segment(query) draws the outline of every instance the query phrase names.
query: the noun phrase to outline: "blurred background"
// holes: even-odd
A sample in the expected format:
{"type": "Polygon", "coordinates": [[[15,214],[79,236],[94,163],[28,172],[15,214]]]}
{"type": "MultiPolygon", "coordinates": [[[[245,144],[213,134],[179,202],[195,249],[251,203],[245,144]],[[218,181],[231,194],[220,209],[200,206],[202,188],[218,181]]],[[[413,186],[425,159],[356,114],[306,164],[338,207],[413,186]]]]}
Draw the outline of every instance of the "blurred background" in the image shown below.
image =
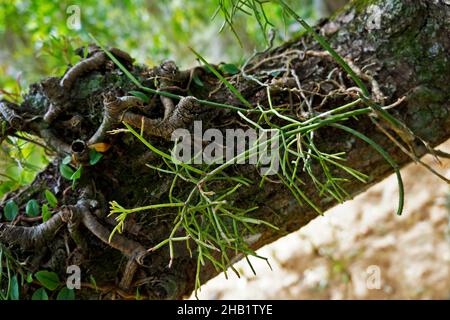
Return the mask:
{"type": "MultiPolygon", "coordinates": [[[[448,187],[420,168],[410,166],[403,171],[407,185],[407,206],[403,218],[394,215],[396,183],[390,178],[356,199],[328,212],[325,216],[317,219],[301,230],[262,249],[260,253],[270,258],[273,271],[255,261],[258,276],[254,276],[244,264],[239,264],[243,278],[225,280],[221,276],[209,282],[198,296],[203,299],[218,298],[296,299],[329,298],[334,299],[369,298],[450,298],[450,195],[448,187]]],[[[93,34],[104,44],[128,51],[140,63],[155,65],[166,59],[174,59],[182,69],[194,66],[197,62],[188,47],[193,48],[213,63],[226,62],[239,66],[256,50],[264,50],[268,45],[267,35],[270,28],[276,29],[275,46],[303,32],[298,24],[286,18],[278,6],[270,3],[264,3],[266,18],[272,25],[259,25],[257,21],[244,13],[239,13],[234,17],[233,28],[223,27],[225,16],[216,6],[224,0],[202,1],[163,0],[155,1],[147,0],[103,1],[89,0],[77,1],[0,0],[0,99],[20,101],[20,96],[30,84],[48,76],[61,76],[69,65],[79,61],[73,50],[90,40],[67,22],[79,10],[81,24],[84,30],[93,34]]],[[[31,182],[33,178],[50,160],[43,149],[27,142],[27,135],[2,141],[0,152],[0,198],[6,193],[31,182]]],[[[344,4],[347,0],[292,0],[286,2],[311,23],[330,14],[344,4]]],[[[429,158],[430,163],[449,176],[449,161],[437,165],[429,158]]],[[[450,150],[450,141],[441,148],[450,150]]]]}

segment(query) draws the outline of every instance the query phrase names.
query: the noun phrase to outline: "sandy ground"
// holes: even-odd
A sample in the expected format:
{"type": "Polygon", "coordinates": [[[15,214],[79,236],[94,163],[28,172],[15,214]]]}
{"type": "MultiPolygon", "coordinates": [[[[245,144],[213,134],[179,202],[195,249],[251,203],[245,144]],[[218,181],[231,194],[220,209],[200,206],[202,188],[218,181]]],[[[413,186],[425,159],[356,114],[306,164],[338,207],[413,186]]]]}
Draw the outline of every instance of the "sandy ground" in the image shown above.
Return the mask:
{"type": "MultiPolygon", "coordinates": [[[[406,204],[403,217],[395,216],[398,192],[395,177],[391,177],[354,199],[329,211],[300,230],[261,249],[258,253],[270,259],[273,271],[268,268],[266,263],[252,258],[258,276],[243,262],[239,262],[236,266],[243,276],[239,280],[231,271],[229,281],[222,274],[206,284],[199,293],[199,299],[450,299],[450,187],[418,165],[410,165],[402,171],[405,182],[406,204]]],[[[444,160],[441,166],[428,156],[424,160],[450,178],[450,160],[444,160]]],[[[450,152],[450,140],[439,148],[450,152]]]]}

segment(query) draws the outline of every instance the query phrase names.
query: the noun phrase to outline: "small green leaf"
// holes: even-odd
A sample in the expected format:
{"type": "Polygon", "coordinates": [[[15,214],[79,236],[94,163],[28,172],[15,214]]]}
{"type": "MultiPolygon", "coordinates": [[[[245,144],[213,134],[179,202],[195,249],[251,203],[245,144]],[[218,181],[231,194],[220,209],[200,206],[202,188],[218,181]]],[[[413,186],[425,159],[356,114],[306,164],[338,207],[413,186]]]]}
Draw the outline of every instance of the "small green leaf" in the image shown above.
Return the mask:
{"type": "Polygon", "coordinates": [[[74,181],[78,180],[79,179],[80,179],[82,171],[82,166],[80,166],[72,175],[70,179],[74,181]]]}
{"type": "Polygon", "coordinates": [[[45,203],[42,207],[42,216],[43,222],[44,222],[48,221],[51,217],[52,216],[52,212],[49,209],[48,205],[46,204],[45,203]]]}
{"type": "Polygon", "coordinates": [[[66,156],[62,161],[63,164],[65,165],[69,165],[71,163],[72,159],[72,157],[70,156],[66,156]]]}
{"type": "Polygon", "coordinates": [[[10,288],[10,299],[13,300],[19,300],[19,285],[18,280],[16,275],[15,275],[11,277],[10,288]]]}
{"type": "Polygon", "coordinates": [[[129,95],[130,94],[142,100],[143,102],[147,103],[151,102],[150,101],[149,97],[145,94],[139,91],[129,91],[129,95]]]}
{"type": "Polygon", "coordinates": [[[75,300],[75,294],[73,289],[68,289],[67,287],[63,287],[59,292],[57,296],[57,300],[75,300]]]}
{"type": "Polygon", "coordinates": [[[62,163],[60,166],[60,172],[62,176],[66,179],[70,180],[74,173],[74,170],[66,164],[62,163]]]}
{"type": "Polygon", "coordinates": [[[41,285],[48,289],[52,291],[56,289],[59,285],[60,281],[58,276],[56,273],[43,270],[44,271],[40,271],[35,274],[35,278],[41,283],[41,285]]]}
{"type": "Polygon", "coordinates": [[[19,209],[17,205],[13,200],[9,200],[6,204],[4,208],[4,214],[5,218],[9,221],[13,221],[16,217],[18,213],[19,209]]]}
{"type": "Polygon", "coordinates": [[[78,180],[81,178],[82,170],[83,168],[80,164],[80,166],[73,174],[70,179],[72,180],[72,189],[74,189],[78,180]]]}
{"type": "Polygon", "coordinates": [[[30,217],[36,217],[39,215],[40,211],[40,206],[37,200],[33,199],[29,201],[28,202],[26,206],[26,215],[30,217]]]}
{"type": "Polygon", "coordinates": [[[28,272],[26,279],[26,282],[30,284],[30,282],[31,284],[33,280],[33,276],[31,272],[28,272]]]}
{"type": "Polygon", "coordinates": [[[34,292],[32,296],[32,300],[48,300],[48,295],[45,289],[43,288],[39,288],[34,292]]]}
{"type": "Polygon", "coordinates": [[[45,196],[50,206],[53,208],[57,207],[58,203],[58,201],[55,195],[49,190],[45,190],[45,196]]]}
{"type": "Polygon", "coordinates": [[[193,77],[193,79],[194,83],[200,87],[203,87],[204,85],[204,84],[198,76],[198,75],[195,74],[193,77]]]}
{"type": "Polygon", "coordinates": [[[219,69],[224,73],[232,75],[236,74],[240,72],[239,68],[236,65],[232,64],[224,64],[220,65],[219,69]]]}
{"type": "Polygon", "coordinates": [[[91,149],[89,153],[90,160],[90,164],[93,165],[97,164],[101,159],[102,159],[103,155],[95,150],[96,149],[91,149]]]}

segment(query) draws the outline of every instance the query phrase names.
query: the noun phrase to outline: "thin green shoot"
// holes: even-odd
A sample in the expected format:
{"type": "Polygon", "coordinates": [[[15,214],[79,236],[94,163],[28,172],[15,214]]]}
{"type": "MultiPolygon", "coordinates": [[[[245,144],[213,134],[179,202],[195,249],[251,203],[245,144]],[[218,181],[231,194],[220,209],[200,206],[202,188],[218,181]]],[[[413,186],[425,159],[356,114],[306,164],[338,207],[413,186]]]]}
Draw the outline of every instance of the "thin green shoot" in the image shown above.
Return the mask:
{"type": "Polygon", "coordinates": [[[392,157],[379,145],[374,141],[363,134],[349,127],[339,124],[335,123],[330,125],[332,126],[345,131],[354,135],[362,140],[366,142],[379,153],[380,153],[387,162],[391,165],[394,170],[396,175],[399,188],[399,202],[397,211],[397,215],[401,215],[403,211],[404,203],[404,187],[400,171],[398,165],[392,157]]]}
{"type": "MultiPolygon", "coordinates": [[[[202,63],[204,63],[210,71],[228,87],[230,91],[232,91],[241,102],[246,106],[251,109],[253,108],[251,103],[246,99],[245,99],[239,91],[232,85],[211,65],[198,53],[192,48],[190,48],[190,49],[202,63]]],[[[243,109],[246,111],[248,110],[243,109]]]]}

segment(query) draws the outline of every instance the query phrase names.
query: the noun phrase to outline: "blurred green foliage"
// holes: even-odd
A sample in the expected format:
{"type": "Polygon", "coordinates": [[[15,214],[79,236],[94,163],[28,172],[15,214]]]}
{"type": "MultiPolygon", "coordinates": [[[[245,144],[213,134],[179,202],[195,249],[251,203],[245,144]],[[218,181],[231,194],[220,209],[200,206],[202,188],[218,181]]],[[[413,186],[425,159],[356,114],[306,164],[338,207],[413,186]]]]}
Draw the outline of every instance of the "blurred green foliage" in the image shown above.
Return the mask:
{"type": "Polygon", "coordinates": [[[48,163],[48,159],[45,154],[43,148],[37,147],[33,144],[27,142],[16,138],[8,138],[8,141],[3,143],[0,149],[0,196],[6,192],[27,184],[31,183],[36,173],[48,163]]]}
{"type": "MultiPolygon", "coordinates": [[[[219,31],[225,20],[222,11],[217,10],[220,0],[207,1],[199,0],[161,0],[157,1],[143,0],[104,1],[86,0],[81,2],[50,0],[0,0],[0,98],[11,100],[20,99],[20,93],[31,83],[51,75],[61,76],[69,65],[76,63],[80,58],[74,54],[74,49],[90,41],[85,34],[70,27],[68,21],[74,14],[70,6],[77,5],[80,13],[80,21],[83,29],[95,35],[102,43],[128,51],[140,63],[155,65],[166,59],[174,59],[181,68],[188,68],[196,63],[195,57],[189,49],[191,46],[208,60],[216,63],[222,61],[232,62],[238,65],[254,50],[261,50],[267,47],[266,35],[262,31],[256,20],[242,12],[237,13],[233,20],[233,27],[238,35],[240,42],[227,24],[219,34],[219,31]]],[[[0,196],[10,190],[30,182],[36,173],[49,162],[42,148],[15,138],[2,143],[0,153],[0,196]]],[[[277,33],[275,45],[290,38],[300,31],[300,26],[294,21],[286,18],[277,4],[269,1],[263,3],[264,11],[277,33]]],[[[287,2],[303,17],[312,20],[318,18],[313,0],[291,0],[287,2]]],[[[230,4],[237,0],[228,0],[230,4]]]]}

